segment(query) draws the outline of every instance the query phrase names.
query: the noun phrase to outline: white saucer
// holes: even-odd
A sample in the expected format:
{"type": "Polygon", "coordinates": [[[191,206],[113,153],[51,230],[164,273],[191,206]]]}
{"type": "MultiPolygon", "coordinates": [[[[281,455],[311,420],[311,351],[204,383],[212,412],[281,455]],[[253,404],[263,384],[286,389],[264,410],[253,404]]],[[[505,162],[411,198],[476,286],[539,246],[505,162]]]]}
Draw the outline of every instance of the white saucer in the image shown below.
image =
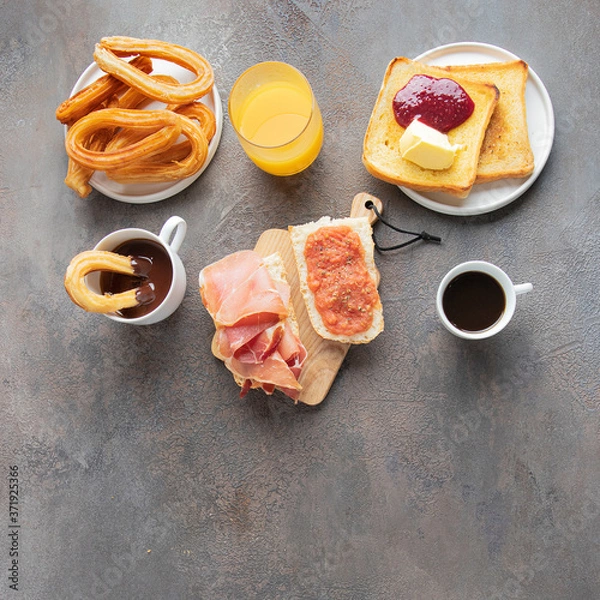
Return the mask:
{"type": "MultiPolygon", "coordinates": [[[[208,155],[205,162],[199,171],[192,176],[175,182],[128,184],[121,184],[111,180],[102,172],[98,171],[94,173],[89,182],[94,189],[109,197],[119,201],[135,204],[141,204],[157,202],[173,196],[191,185],[202,173],[210,163],[218,147],[222,132],[223,113],[220,96],[215,84],[210,92],[200,100],[214,112],[216,120],[216,132],[209,145],[208,155]]],[[[192,81],[194,76],[191,72],[171,62],[153,58],[153,74],[165,74],[173,76],[183,83],[192,81]]],[[[82,73],[71,92],[71,96],[105,74],[95,63],[93,63],[82,73]]],[[[166,105],[159,102],[153,102],[147,106],[153,109],[162,108],[166,105]]]]}
{"type": "MultiPolygon", "coordinates": [[[[508,179],[475,185],[467,198],[461,199],[442,193],[433,193],[417,192],[401,186],[401,190],[414,201],[436,212],[452,215],[466,216],[484,214],[508,205],[522,195],[535,181],[545,165],[553,145],[555,123],[551,100],[543,83],[530,66],[526,88],[526,104],[529,138],[533,153],[535,166],[532,174],[522,179],[508,179]]],[[[516,55],[501,48],[488,44],[469,42],[442,45],[418,56],[414,59],[425,64],[440,66],[500,62],[519,59],[516,55]]]]}

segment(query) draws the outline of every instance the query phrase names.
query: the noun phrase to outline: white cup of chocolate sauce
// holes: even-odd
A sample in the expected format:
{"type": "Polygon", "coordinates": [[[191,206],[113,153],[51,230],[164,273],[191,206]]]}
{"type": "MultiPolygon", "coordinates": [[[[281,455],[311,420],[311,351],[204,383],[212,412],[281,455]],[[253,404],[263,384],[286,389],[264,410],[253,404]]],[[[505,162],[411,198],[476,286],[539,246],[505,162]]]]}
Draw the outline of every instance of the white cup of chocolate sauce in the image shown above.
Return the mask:
{"type": "MultiPolygon", "coordinates": [[[[112,320],[133,325],[150,325],[166,319],[178,308],[182,301],[186,290],[186,273],[178,251],[186,235],[187,227],[185,220],[177,216],[172,216],[166,221],[158,235],[140,228],[129,228],[118,230],[106,236],[93,249],[115,252],[130,256],[140,256],[148,259],[153,263],[148,276],[148,282],[152,283],[153,294],[150,300],[140,306],[104,315],[112,320]]],[[[131,276],[94,272],[85,277],[88,288],[98,294],[117,293],[135,286],[131,276]]]]}
{"type": "Polygon", "coordinates": [[[443,325],[452,333],[460,338],[472,340],[488,338],[498,333],[510,322],[516,307],[516,296],[530,291],[534,288],[531,283],[515,285],[504,271],[493,264],[483,261],[470,261],[458,265],[449,271],[442,280],[437,291],[436,306],[438,315],[443,325]]]}

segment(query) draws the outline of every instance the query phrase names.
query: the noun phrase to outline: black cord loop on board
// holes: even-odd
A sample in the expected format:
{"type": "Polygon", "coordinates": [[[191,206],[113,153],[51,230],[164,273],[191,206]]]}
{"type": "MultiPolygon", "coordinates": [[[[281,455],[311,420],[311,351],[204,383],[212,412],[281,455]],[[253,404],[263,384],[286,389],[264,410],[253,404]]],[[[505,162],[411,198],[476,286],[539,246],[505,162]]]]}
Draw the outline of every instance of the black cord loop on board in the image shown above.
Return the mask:
{"type": "Polygon", "coordinates": [[[411,240],[393,246],[383,247],[379,245],[376,239],[374,231],[373,232],[373,239],[376,250],[382,252],[394,250],[402,248],[421,240],[441,244],[441,237],[435,236],[423,231],[419,233],[405,230],[397,227],[384,220],[374,203],[370,200],[365,202],[365,208],[372,210],[381,222],[386,226],[397,232],[414,236],[411,240]]]}

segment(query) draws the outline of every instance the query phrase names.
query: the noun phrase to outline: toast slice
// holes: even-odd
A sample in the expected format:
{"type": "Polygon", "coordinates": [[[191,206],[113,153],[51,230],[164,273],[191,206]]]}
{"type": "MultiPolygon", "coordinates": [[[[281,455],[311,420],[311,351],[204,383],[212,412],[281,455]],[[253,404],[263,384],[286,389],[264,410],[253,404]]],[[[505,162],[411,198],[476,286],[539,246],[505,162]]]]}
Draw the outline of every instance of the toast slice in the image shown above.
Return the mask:
{"type": "Polygon", "coordinates": [[[476,179],[480,152],[487,127],[499,97],[498,88],[493,84],[474,81],[458,75],[450,76],[448,71],[440,67],[425,65],[404,57],[399,57],[392,60],[389,64],[365,134],[362,159],[367,170],[374,176],[390,183],[407,187],[417,191],[442,192],[463,198],[468,195],[476,179]],[[457,152],[453,164],[447,169],[440,171],[422,168],[401,156],[399,142],[405,130],[395,119],[392,106],[395,94],[408,83],[412,76],[422,74],[438,78],[451,78],[464,88],[475,104],[473,114],[463,123],[449,132],[448,137],[451,144],[460,144],[463,148],[457,152]]]}
{"type": "Polygon", "coordinates": [[[528,64],[521,60],[514,61],[443,67],[448,73],[478,82],[492,82],[500,90],[500,98],[490,120],[482,145],[477,172],[476,183],[482,183],[507,178],[520,178],[531,174],[534,168],[534,157],[529,141],[526,112],[525,91],[528,73],[528,64]]]}
{"type": "MultiPolygon", "coordinates": [[[[377,289],[379,275],[374,260],[374,246],[371,226],[367,217],[353,217],[334,219],[325,215],[317,221],[298,226],[288,227],[299,276],[300,288],[312,326],[318,335],[325,339],[352,344],[359,344],[371,342],[384,328],[382,304],[377,289]],[[352,236],[346,228],[358,236],[369,281],[364,286],[374,293],[366,302],[366,307],[360,304],[365,301],[361,294],[362,290],[357,290],[353,281],[347,280],[344,255],[336,254],[335,258],[321,277],[338,281],[334,293],[326,298],[331,312],[325,319],[317,308],[314,294],[309,285],[310,268],[305,255],[305,250],[309,236],[323,228],[337,228],[347,238],[352,236]],[[373,315],[370,323],[351,333],[339,333],[331,322],[357,323],[356,318],[362,323],[364,314],[373,315]]],[[[332,241],[330,247],[340,248],[343,244],[337,245],[332,241]]],[[[328,238],[319,242],[323,245],[328,245],[328,238]]]]}

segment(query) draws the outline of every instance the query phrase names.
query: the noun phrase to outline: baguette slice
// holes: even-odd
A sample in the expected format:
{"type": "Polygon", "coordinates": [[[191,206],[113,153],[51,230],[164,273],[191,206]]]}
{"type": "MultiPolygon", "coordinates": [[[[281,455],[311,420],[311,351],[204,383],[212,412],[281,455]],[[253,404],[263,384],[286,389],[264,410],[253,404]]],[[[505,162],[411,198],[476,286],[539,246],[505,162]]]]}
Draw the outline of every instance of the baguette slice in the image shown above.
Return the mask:
{"type": "MultiPolygon", "coordinates": [[[[263,262],[267,268],[272,280],[275,284],[280,283],[289,286],[288,277],[283,259],[279,252],[275,252],[264,258],[263,262]]],[[[293,332],[296,336],[300,337],[299,327],[293,304],[291,293],[287,304],[288,314],[287,319],[291,327],[293,332]]]]}
{"type": "Polygon", "coordinates": [[[457,75],[450,76],[448,71],[440,67],[428,66],[404,57],[399,57],[392,60],[389,64],[365,134],[362,159],[367,171],[376,177],[390,183],[407,187],[417,191],[442,192],[463,198],[468,195],[476,179],[480,152],[486,129],[498,101],[499,91],[493,84],[476,82],[457,75]],[[392,108],[394,96],[417,73],[439,78],[451,78],[464,88],[475,104],[473,114],[463,123],[449,132],[448,137],[451,144],[460,144],[463,148],[458,151],[451,167],[440,171],[422,168],[408,160],[403,159],[398,145],[405,129],[396,122],[392,108]]]}
{"type": "Polygon", "coordinates": [[[317,221],[298,226],[292,226],[288,228],[298,271],[301,292],[313,327],[317,334],[325,339],[352,344],[359,344],[371,342],[384,328],[382,304],[378,294],[376,304],[372,308],[373,320],[368,330],[349,335],[340,335],[332,332],[328,329],[315,305],[314,296],[307,283],[308,273],[308,268],[304,252],[308,236],[325,226],[329,227],[348,226],[359,236],[364,252],[365,266],[372,279],[376,293],[379,279],[379,274],[374,261],[374,245],[372,237],[372,229],[367,217],[361,217],[333,219],[325,215],[317,221]]]}
{"type": "Polygon", "coordinates": [[[500,90],[500,98],[489,123],[482,146],[477,172],[476,183],[482,183],[507,178],[520,178],[531,174],[534,168],[534,157],[529,141],[526,112],[525,92],[529,66],[521,59],[507,62],[443,67],[451,74],[479,82],[492,82],[500,90]]]}

